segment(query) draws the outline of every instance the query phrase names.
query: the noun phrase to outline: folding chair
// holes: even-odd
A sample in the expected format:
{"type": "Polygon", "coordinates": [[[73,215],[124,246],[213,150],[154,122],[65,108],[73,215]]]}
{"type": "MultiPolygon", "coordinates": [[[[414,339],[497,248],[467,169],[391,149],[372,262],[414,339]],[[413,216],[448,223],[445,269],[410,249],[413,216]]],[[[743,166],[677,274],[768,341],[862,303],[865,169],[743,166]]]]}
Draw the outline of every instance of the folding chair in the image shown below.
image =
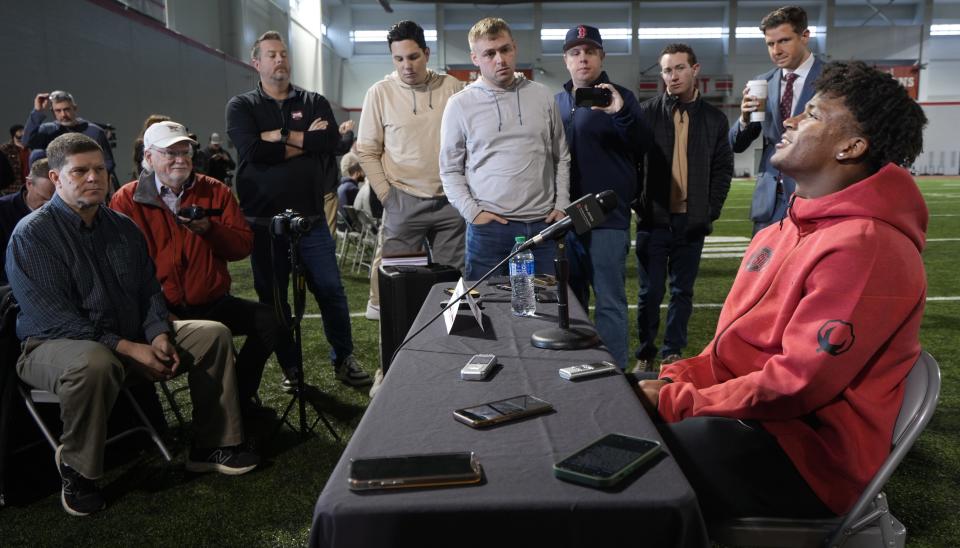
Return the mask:
{"type": "Polygon", "coordinates": [[[359,272],[361,268],[366,268],[369,276],[372,267],[373,257],[376,249],[379,231],[379,222],[362,210],[356,210],[357,217],[360,223],[361,227],[359,243],[353,266],[354,273],[359,272]]]}
{"type": "Polygon", "coordinates": [[[727,545],[781,547],[826,546],[832,548],[842,546],[904,548],[907,529],[890,513],[886,497],[882,489],[931,419],[937,404],[941,383],[940,371],[937,362],[926,352],[922,352],[907,378],[903,403],[895,425],[891,452],[850,511],[845,516],[829,519],[795,519],[750,517],[729,520],[710,526],[711,541],[727,545]]]}
{"type": "MultiPolygon", "coordinates": [[[[33,388],[21,381],[18,385],[19,390],[27,409],[53,450],[56,451],[59,443],[41,417],[35,406],[38,403],[54,403],[59,405],[60,401],[56,394],[42,390],[33,388]]],[[[147,433],[168,462],[172,461],[172,456],[157,432],[150,422],[132,394],[127,387],[123,386],[121,391],[126,397],[143,425],[129,428],[107,439],[108,444],[139,432],[147,433]]]]}
{"type": "Polygon", "coordinates": [[[338,260],[338,268],[343,272],[343,267],[350,253],[350,249],[352,244],[355,254],[360,244],[361,234],[361,225],[357,216],[357,211],[352,206],[345,206],[342,212],[338,208],[337,215],[337,241],[339,250],[336,255],[338,260]]]}

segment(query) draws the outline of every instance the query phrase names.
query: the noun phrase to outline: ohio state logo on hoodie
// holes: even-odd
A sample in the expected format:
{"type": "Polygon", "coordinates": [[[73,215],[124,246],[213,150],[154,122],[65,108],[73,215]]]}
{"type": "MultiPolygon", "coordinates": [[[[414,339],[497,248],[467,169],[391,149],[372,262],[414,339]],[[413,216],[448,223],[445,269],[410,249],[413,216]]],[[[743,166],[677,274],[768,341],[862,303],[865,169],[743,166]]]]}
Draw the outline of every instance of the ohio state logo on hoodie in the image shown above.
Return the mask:
{"type": "Polygon", "coordinates": [[[840,320],[829,320],[820,326],[817,333],[818,347],[817,352],[826,352],[832,356],[836,356],[849,350],[854,343],[855,337],[852,324],[848,322],[840,320]]]}

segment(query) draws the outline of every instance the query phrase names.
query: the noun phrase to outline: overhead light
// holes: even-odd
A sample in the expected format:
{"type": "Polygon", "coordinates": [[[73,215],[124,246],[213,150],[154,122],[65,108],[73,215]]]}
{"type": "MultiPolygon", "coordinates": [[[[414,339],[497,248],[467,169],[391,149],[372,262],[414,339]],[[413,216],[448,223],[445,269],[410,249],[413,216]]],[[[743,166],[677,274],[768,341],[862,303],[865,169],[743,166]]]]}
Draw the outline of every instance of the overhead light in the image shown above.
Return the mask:
{"type": "MultiPolygon", "coordinates": [[[[735,36],[738,38],[763,38],[764,35],[757,26],[745,26],[743,27],[736,27],[735,32],[735,36]]],[[[816,37],[819,33],[818,27],[814,26],[809,26],[808,29],[811,37],[816,37]]]]}
{"type": "MultiPolygon", "coordinates": [[[[349,33],[351,42],[386,42],[388,31],[384,30],[354,30],[349,33]]],[[[437,31],[434,29],[425,29],[424,32],[425,41],[430,42],[437,42],[437,31]]]]}
{"type": "Polygon", "coordinates": [[[640,40],[660,40],[681,38],[690,39],[715,39],[727,37],[727,33],[723,27],[652,27],[650,28],[639,28],[637,35],[640,40]]]}
{"type": "Polygon", "coordinates": [[[953,36],[960,35],[960,24],[931,24],[930,35],[933,36],[953,36]]]}
{"type": "MultiPolygon", "coordinates": [[[[629,40],[631,36],[631,30],[628,28],[601,28],[599,30],[603,40],[613,40],[622,39],[629,40]]],[[[542,28],[540,38],[545,41],[556,40],[564,40],[568,29],[564,28],[542,28]]]]}

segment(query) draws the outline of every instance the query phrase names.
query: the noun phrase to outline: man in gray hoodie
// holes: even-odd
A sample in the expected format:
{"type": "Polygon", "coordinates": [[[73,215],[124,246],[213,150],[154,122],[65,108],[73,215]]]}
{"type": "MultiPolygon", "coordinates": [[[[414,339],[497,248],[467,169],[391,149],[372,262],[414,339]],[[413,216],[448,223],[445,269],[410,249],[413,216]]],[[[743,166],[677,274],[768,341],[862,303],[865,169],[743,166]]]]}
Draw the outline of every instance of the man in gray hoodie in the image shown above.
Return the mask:
{"type": "MultiPolygon", "coordinates": [[[[474,25],[468,34],[472,62],[479,68],[481,77],[449,100],[443,115],[441,127],[440,175],[446,195],[467,222],[465,278],[469,280],[478,279],[511,251],[515,236],[522,235],[531,238],[564,215],[563,209],[569,205],[569,155],[559,110],[552,93],[546,86],[528,80],[514,71],[517,47],[507,22],[498,18],[485,18],[474,25]]],[[[536,273],[553,273],[554,243],[548,242],[533,249],[536,273]]]]}

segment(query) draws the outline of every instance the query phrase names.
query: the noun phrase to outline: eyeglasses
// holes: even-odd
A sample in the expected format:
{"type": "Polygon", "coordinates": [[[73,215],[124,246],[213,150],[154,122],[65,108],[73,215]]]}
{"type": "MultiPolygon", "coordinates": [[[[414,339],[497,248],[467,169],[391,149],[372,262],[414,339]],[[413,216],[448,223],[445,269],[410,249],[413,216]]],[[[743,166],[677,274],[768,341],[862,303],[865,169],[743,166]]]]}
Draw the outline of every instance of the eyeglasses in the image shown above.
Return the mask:
{"type": "Polygon", "coordinates": [[[191,147],[185,150],[176,150],[156,149],[152,149],[168,159],[192,159],[193,153],[193,149],[191,147]]]}
{"type": "Polygon", "coordinates": [[[682,64],[672,68],[669,67],[661,70],[661,74],[667,76],[672,76],[674,72],[680,73],[685,71],[691,67],[682,64]]]}

